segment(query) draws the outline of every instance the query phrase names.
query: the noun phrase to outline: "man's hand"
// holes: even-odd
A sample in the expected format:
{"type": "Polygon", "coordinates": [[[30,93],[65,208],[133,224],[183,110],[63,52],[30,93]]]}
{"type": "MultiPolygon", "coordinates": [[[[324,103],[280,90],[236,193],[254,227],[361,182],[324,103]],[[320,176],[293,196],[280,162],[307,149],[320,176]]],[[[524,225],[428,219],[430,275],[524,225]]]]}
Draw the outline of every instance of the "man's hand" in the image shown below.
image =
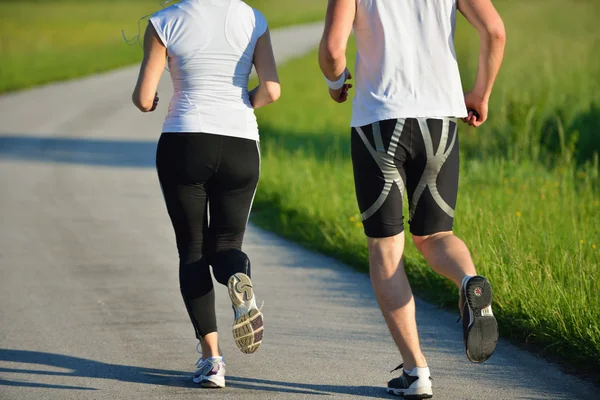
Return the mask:
{"type": "MultiPolygon", "coordinates": [[[[327,4],[327,11],[325,21],[325,25],[319,48],[319,63],[321,70],[325,76],[332,79],[339,76],[339,71],[346,67],[346,80],[352,78],[347,69],[346,48],[351,33],[356,12],[356,0],[330,0],[322,2],[327,4]]],[[[348,91],[353,85],[344,83],[342,87],[337,90],[330,90],[330,95],[333,100],[339,103],[345,102],[348,98],[348,91]]]]}
{"type": "MultiPolygon", "coordinates": [[[[348,97],[348,92],[353,86],[352,84],[344,83],[344,84],[341,88],[337,90],[329,89],[329,92],[332,99],[337,102],[340,103],[347,101],[348,97]]],[[[346,72],[346,78],[345,82],[346,82],[350,79],[352,79],[352,75],[351,74],[347,69],[346,72]]]]}
{"type": "Polygon", "coordinates": [[[464,95],[465,101],[466,106],[469,114],[466,118],[462,118],[463,122],[467,123],[469,125],[474,127],[478,127],[484,123],[487,119],[488,115],[488,100],[479,95],[473,93],[473,92],[469,92],[464,95]]]}

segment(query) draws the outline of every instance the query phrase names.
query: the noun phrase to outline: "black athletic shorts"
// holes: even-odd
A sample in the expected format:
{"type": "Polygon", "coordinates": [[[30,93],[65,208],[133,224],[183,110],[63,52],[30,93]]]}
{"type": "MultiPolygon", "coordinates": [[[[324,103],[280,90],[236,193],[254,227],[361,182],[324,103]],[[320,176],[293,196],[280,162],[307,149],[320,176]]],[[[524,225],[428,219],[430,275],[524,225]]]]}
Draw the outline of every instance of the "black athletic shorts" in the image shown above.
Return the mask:
{"type": "Polygon", "coordinates": [[[456,118],[407,118],[380,121],[366,126],[352,128],[351,147],[356,194],[366,236],[374,238],[390,237],[400,233],[404,230],[402,205],[405,189],[408,196],[410,215],[410,230],[413,235],[422,236],[452,230],[454,211],[456,203],[458,185],[459,161],[457,122],[456,118]]]}

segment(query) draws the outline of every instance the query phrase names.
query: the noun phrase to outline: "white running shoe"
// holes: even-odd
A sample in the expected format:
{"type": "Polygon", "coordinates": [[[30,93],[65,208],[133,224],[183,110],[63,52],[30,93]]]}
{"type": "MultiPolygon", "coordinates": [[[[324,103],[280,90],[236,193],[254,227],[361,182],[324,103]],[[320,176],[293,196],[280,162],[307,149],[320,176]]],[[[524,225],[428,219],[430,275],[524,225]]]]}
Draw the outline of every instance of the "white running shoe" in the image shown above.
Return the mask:
{"type": "Polygon", "coordinates": [[[257,307],[251,279],[246,274],[240,273],[236,273],[228,280],[228,290],[234,312],[233,337],[238,348],[244,353],[248,354],[253,353],[257,350],[261,343],[263,338],[264,325],[262,312],[257,307]]]}
{"type": "Polygon", "coordinates": [[[199,384],[205,388],[225,388],[225,381],[226,365],[223,357],[212,357],[204,360],[200,357],[196,364],[197,369],[193,378],[193,382],[199,384]]]}

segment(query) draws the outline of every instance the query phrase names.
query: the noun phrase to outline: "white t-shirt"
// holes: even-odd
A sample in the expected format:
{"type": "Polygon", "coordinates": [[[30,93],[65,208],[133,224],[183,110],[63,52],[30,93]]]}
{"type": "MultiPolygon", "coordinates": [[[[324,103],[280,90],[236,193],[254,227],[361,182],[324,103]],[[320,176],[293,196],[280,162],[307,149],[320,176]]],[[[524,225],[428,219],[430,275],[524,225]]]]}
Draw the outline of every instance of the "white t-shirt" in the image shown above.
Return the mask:
{"type": "Polygon", "coordinates": [[[456,0],[357,0],[357,11],[354,24],[354,31],[357,45],[356,78],[355,86],[356,90],[353,106],[352,127],[362,126],[386,119],[417,117],[465,117],[467,113],[453,42],[456,16],[456,0]]]}
{"type": "Polygon", "coordinates": [[[174,92],[163,127],[163,132],[201,132],[259,140],[257,121],[248,95],[248,80],[251,72],[256,41],[267,31],[267,23],[263,15],[240,0],[184,0],[156,13],[149,19],[167,50],[168,64],[174,88],[174,92]]]}

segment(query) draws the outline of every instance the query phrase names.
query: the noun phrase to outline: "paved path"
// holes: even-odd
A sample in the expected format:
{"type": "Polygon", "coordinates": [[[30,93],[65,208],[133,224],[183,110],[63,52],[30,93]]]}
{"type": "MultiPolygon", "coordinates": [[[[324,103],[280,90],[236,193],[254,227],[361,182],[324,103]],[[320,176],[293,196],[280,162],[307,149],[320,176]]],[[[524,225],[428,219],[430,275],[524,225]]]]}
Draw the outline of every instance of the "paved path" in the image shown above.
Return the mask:
{"type": "MultiPolygon", "coordinates": [[[[205,391],[189,383],[195,359],[195,341],[179,293],[174,239],[153,167],[156,141],[168,99],[168,81],[161,86],[162,104],[152,116],[138,113],[129,100],[138,68],[129,68],[111,73],[0,97],[0,300],[3,308],[0,329],[0,399],[236,399],[389,398],[382,388],[399,359],[374,300],[367,276],[356,272],[334,260],[312,253],[251,225],[244,248],[253,260],[254,278],[259,300],[265,300],[266,340],[257,354],[249,356],[237,352],[230,333],[231,313],[225,288],[219,291],[217,302],[223,349],[228,361],[228,388],[220,391],[205,391]]],[[[496,355],[485,365],[471,365],[463,355],[460,324],[455,323],[456,316],[419,301],[418,312],[422,342],[434,374],[435,399],[554,399],[595,398],[595,387],[563,374],[550,365],[501,341],[496,355]]],[[[275,47],[280,61],[313,48],[322,32],[318,25],[273,32],[275,47]]]]}

